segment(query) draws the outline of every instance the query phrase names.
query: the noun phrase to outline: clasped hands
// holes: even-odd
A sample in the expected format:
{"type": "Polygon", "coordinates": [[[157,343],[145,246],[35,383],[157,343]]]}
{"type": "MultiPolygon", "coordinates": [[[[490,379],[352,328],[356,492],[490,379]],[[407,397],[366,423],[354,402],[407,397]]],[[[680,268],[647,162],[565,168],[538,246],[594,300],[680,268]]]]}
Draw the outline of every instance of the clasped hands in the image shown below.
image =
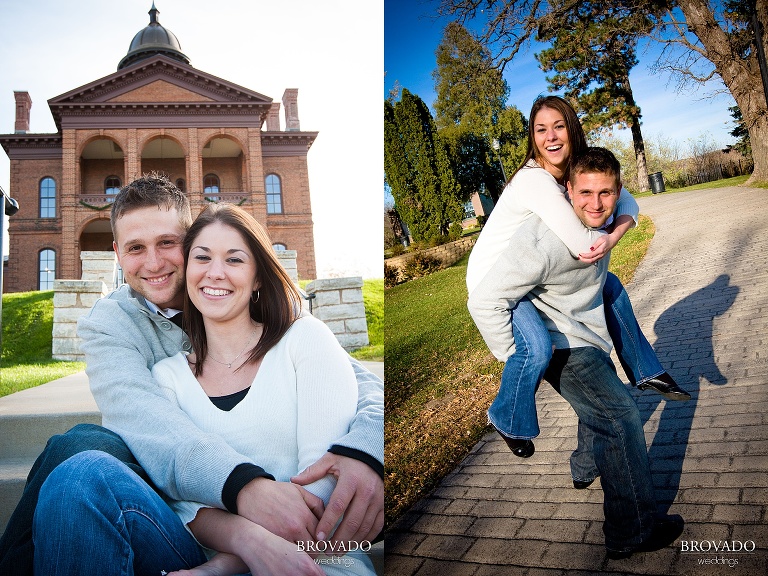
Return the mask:
{"type": "Polygon", "coordinates": [[[339,520],[344,517],[333,535],[332,543],[372,541],[381,531],[384,521],[384,492],[383,481],[375,471],[366,464],[352,458],[327,453],[314,464],[287,482],[277,482],[263,478],[254,479],[242,489],[237,498],[238,514],[262,526],[271,532],[291,542],[326,541],[339,520]],[[320,499],[302,487],[322,478],[329,474],[336,476],[337,483],[326,508],[320,499]]]}

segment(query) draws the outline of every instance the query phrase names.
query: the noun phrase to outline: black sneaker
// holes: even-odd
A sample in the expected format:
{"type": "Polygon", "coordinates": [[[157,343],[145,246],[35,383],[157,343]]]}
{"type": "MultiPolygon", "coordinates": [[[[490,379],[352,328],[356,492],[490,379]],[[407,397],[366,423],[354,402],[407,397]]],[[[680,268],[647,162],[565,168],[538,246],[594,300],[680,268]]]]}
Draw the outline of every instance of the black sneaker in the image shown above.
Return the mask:
{"type": "Polygon", "coordinates": [[[633,553],[653,552],[659,550],[668,546],[676,540],[682,533],[684,526],[684,521],[680,515],[669,515],[656,519],[652,533],[646,540],[636,547],[627,551],[618,551],[607,549],[607,558],[613,560],[630,558],[633,553]]]}

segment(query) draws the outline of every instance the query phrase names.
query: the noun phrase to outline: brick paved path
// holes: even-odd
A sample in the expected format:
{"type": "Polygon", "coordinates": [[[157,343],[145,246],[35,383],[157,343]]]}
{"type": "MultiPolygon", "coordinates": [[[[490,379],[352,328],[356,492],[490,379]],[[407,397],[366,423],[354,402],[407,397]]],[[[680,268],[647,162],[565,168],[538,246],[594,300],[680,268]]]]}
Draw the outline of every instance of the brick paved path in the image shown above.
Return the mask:
{"type": "Polygon", "coordinates": [[[399,520],[386,536],[386,573],[395,576],[475,576],[508,575],[549,576],[564,574],[677,574],[754,576],[768,574],[768,190],[729,188],[640,198],[641,213],[651,216],[657,228],[651,247],[628,290],[643,330],[655,348],[663,365],[694,398],[687,403],[666,402],[654,393],[633,391],[641,411],[660,510],[682,515],[687,522],[682,541],[754,541],[755,553],[683,553],[681,541],[663,551],[611,562],[604,558],[602,496],[599,481],[583,492],[572,489],[567,457],[575,446],[576,417],[569,405],[544,383],[537,396],[542,435],[536,440],[536,454],[528,460],[514,458],[495,433],[486,436],[438,488],[399,520]]]}

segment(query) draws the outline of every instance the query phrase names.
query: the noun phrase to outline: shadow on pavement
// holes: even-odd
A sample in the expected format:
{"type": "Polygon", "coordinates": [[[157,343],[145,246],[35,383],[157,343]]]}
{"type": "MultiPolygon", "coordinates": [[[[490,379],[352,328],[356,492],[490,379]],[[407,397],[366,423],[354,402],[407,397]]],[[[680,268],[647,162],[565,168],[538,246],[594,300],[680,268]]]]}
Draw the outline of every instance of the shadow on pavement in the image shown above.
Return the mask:
{"type": "Polygon", "coordinates": [[[691,432],[692,422],[699,398],[701,377],[715,385],[724,385],[729,382],[716,363],[712,342],[714,318],[724,314],[733,304],[740,290],[738,286],[730,285],[730,275],[723,274],[710,284],[680,300],[660,315],[653,328],[657,336],[654,348],[661,362],[681,387],[691,394],[691,400],[684,402],[667,402],[657,394],[643,393],[638,399],[638,404],[644,423],[650,418],[662,403],[659,425],[648,453],[658,500],[659,513],[667,513],[678,492],[683,464],[691,432]]]}

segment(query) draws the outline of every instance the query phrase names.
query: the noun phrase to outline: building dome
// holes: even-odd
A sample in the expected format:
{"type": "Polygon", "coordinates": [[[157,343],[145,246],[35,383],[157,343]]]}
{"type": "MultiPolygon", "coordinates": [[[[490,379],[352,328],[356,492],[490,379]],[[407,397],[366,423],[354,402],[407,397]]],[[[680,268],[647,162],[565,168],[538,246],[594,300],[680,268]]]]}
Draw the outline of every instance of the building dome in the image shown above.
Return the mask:
{"type": "Polygon", "coordinates": [[[155,8],[154,1],[150,13],[150,24],[135,35],[130,45],[128,52],[118,65],[118,71],[138,61],[159,54],[161,54],[189,65],[189,58],[182,53],[180,44],[176,36],[169,30],[160,24],[158,18],[159,10],[155,8]]]}

